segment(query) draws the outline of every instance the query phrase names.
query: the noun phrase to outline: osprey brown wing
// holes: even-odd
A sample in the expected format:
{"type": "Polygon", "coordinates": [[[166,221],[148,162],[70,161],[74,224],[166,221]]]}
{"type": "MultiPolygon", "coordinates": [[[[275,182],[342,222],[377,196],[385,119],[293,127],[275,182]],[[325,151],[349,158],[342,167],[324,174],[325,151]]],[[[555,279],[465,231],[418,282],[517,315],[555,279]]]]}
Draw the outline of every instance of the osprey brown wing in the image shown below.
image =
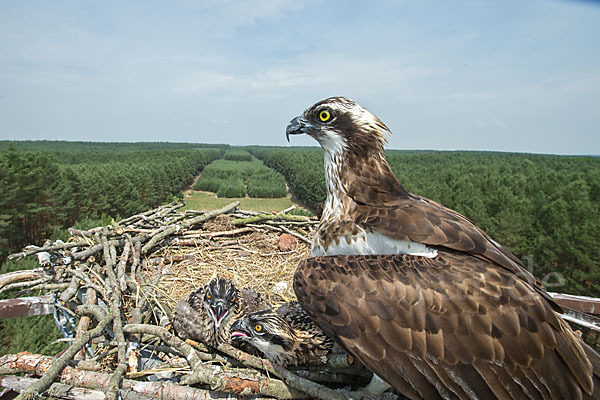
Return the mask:
{"type": "Polygon", "coordinates": [[[342,175],[348,195],[355,203],[349,214],[355,222],[393,239],[408,240],[433,246],[439,246],[468,253],[496,263],[514,273],[521,278],[532,284],[557,311],[562,311],[545,291],[541,283],[526,269],[515,255],[503,246],[490,238],[486,233],[467,218],[459,213],[427,198],[407,192],[398,181],[386,163],[374,163],[364,168],[359,168],[350,161],[349,168],[343,170],[342,175]],[[388,178],[381,182],[381,176],[388,178]]]}
{"type": "Polygon", "coordinates": [[[467,399],[476,394],[479,398],[494,399],[525,398],[529,399],[600,398],[598,371],[594,375],[584,347],[565,322],[556,316],[551,307],[536,290],[501,267],[471,256],[441,250],[435,259],[406,255],[349,256],[316,257],[302,261],[295,275],[294,286],[298,299],[311,318],[325,331],[374,372],[400,390],[404,395],[414,399],[467,399]]]}
{"type": "Polygon", "coordinates": [[[486,233],[461,214],[427,198],[409,193],[401,185],[389,167],[388,162],[376,162],[362,167],[354,157],[348,157],[347,166],[342,172],[341,178],[349,197],[353,199],[356,205],[353,214],[356,223],[361,223],[391,238],[441,246],[481,256],[513,271],[522,269],[520,261],[510,251],[491,239],[486,233]]]}

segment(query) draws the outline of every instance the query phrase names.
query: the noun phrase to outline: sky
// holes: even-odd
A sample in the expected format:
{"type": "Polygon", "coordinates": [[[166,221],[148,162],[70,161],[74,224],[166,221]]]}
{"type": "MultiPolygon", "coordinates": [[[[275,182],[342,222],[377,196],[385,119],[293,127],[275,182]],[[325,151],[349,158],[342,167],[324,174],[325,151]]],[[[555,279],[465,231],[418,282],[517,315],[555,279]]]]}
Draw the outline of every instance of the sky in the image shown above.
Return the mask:
{"type": "MultiPolygon", "coordinates": [[[[371,111],[391,129],[389,149],[482,150],[564,154],[600,154],[600,2],[569,0],[452,0],[401,0],[393,1],[291,0],[155,1],[33,0],[0,2],[0,140],[162,141],[286,146],[285,128],[289,120],[317,101],[330,96],[347,96],[371,111]]],[[[291,137],[292,145],[317,145],[310,137],[291,137]]]]}

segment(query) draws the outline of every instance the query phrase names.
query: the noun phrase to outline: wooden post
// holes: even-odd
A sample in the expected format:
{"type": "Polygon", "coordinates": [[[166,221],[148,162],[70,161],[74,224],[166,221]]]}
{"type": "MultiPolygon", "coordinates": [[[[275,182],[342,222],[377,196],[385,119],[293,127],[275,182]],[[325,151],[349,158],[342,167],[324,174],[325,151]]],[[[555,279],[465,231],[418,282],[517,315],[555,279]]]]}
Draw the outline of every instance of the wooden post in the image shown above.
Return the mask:
{"type": "Polygon", "coordinates": [[[9,318],[41,315],[53,313],[52,304],[52,299],[51,295],[42,295],[44,296],[15,298],[13,299],[0,300],[0,319],[9,318]]]}

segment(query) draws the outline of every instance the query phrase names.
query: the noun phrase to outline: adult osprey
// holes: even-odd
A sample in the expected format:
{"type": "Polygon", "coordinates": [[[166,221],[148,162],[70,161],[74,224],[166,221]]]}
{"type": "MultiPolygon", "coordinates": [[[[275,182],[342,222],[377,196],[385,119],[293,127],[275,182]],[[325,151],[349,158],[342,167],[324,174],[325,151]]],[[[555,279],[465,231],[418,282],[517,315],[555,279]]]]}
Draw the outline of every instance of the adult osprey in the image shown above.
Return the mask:
{"type": "Polygon", "coordinates": [[[288,124],[286,135],[308,134],[317,140],[325,152],[325,171],[328,196],[312,248],[313,257],[300,263],[294,278],[294,286],[299,302],[320,327],[374,372],[410,399],[506,399],[523,398],[540,399],[589,398],[600,399],[600,357],[579,339],[555,311],[561,311],[541,285],[513,254],[462,215],[431,200],[408,192],[397,180],[385,158],[384,147],[389,129],[373,114],[349,99],[335,97],[318,102],[288,124]]]}

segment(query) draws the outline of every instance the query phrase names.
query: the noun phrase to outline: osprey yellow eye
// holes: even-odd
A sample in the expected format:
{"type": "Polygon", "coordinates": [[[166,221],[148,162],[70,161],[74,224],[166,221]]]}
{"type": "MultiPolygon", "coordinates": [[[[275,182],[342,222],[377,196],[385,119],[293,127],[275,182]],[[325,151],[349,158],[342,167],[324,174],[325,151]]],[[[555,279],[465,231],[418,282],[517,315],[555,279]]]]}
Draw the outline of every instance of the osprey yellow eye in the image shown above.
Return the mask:
{"type": "Polygon", "coordinates": [[[211,294],[212,293],[208,292],[207,291],[206,296],[209,300],[211,298],[211,294]]]}
{"type": "Polygon", "coordinates": [[[256,324],[254,328],[256,332],[261,332],[263,328],[262,325],[258,324],[256,324]]]}
{"type": "Polygon", "coordinates": [[[233,295],[230,300],[231,304],[232,303],[234,302],[236,298],[235,295],[233,295]]]}
{"type": "Polygon", "coordinates": [[[322,122],[324,122],[328,121],[331,117],[331,116],[330,112],[326,110],[323,110],[319,113],[319,117],[322,122]]]}

